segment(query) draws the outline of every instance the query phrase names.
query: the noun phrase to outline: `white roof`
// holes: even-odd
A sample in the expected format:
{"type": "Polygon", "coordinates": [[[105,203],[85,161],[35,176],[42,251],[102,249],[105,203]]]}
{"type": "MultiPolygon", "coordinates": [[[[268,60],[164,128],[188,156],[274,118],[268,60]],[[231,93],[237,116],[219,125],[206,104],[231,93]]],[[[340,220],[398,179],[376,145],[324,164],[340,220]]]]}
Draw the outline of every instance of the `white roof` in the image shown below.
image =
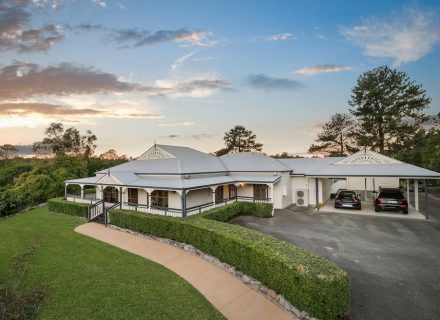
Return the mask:
{"type": "Polygon", "coordinates": [[[368,150],[366,151],[360,151],[348,157],[344,158],[339,157],[319,158],[281,159],[282,162],[293,170],[293,175],[303,175],[319,177],[344,177],[348,176],[367,177],[389,177],[412,178],[440,178],[440,173],[402,162],[386,156],[368,150]]]}
{"type": "Polygon", "coordinates": [[[280,178],[279,172],[289,172],[293,175],[302,175],[316,177],[345,177],[354,176],[361,177],[372,176],[376,177],[385,176],[415,178],[440,178],[440,173],[435,172],[396,160],[371,151],[361,151],[348,157],[274,159],[260,153],[235,153],[217,157],[186,147],[155,145],[137,159],[99,172],[101,176],[66,181],[66,183],[109,185],[120,185],[138,187],[164,189],[193,189],[215,185],[241,183],[276,183],[280,178]],[[230,176],[230,172],[237,172],[238,176],[230,176]],[[268,171],[276,174],[267,175],[268,171]],[[244,172],[241,176],[239,172],[244,172]]]}
{"type": "Polygon", "coordinates": [[[160,145],[155,145],[137,159],[111,168],[99,171],[98,173],[107,173],[108,169],[111,172],[132,172],[138,174],[163,174],[176,175],[198,173],[205,173],[222,172],[227,171],[221,161],[216,157],[187,147],[160,145]]]}
{"type": "Polygon", "coordinates": [[[223,163],[226,168],[231,172],[271,172],[290,171],[291,169],[283,164],[283,163],[273,158],[267,156],[261,153],[247,152],[241,153],[231,153],[221,156],[220,159],[223,163]]]}

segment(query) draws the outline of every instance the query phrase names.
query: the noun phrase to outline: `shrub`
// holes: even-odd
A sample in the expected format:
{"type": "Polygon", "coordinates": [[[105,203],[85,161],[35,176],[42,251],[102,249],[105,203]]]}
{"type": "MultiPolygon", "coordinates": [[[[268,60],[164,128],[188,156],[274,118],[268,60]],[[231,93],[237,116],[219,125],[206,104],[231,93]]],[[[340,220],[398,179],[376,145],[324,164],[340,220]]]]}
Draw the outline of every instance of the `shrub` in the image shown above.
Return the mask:
{"type": "Polygon", "coordinates": [[[48,207],[49,211],[54,212],[62,213],[70,215],[83,217],[87,218],[88,216],[88,207],[90,207],[86,204],[67,201],[62,198],[53,198],[48,201],[48,207]]]}
{"type": "Polygon", "coordinates": [[[16,213],[25,208],[26,204],[26,202],[24,196],[18,192],[14,190],[7,190],[0,192],[0,217],[1,217],[9,215],[16,213]]]}
{"type": "Polygon", "coordinates": [[[238,203],[214,209],[205,213],[187,218],[175,218],[141,213],[125,210],[111,210],[110,215],[110,220],[112,224],[135,231],[190,244],[203,251],[213,256],[260,281],[267,286],[282,294],[291,304],[315,317],[323,319],[336,319],[344,316],[348,313],[350,301],[349,294],[349,280],[347,274],[342,270],[323,258],[291,244],[253,230],[234,225],[222,223],[239,214],[256,214],[266,216],[271,210],[271,206],[249,203],[238,203]]]}
{"type": "Polygon", "coordinates": [[[258,217],[272,217],[272,205],[264,203],[240,202],[235,202],[231,204],[223,207],[221,207],[210,210],[205,213],[201,214],[201,216],[207,219],[219,221],[226,222],[239,215],[252,215],[258,217]]]}

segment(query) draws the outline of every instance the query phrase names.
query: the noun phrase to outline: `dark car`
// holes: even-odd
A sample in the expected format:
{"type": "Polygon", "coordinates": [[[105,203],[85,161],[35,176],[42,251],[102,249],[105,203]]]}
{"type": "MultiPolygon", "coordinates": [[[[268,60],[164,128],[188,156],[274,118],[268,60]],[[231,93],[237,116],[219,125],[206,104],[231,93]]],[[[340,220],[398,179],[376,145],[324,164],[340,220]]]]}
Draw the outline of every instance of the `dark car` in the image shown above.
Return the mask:
{"type": "Polygon", "coordinates": [[[354,208],[358,210],[361,210],[361,201],[357,194],[353,191],[347,190],[342,190],[337,193],[337,194],[335,198],[334,207],[337,208],[354,208]]]}
{"type": "Polygon", "coordinates": [[[379,192],[378,192],[374,201],[375,212],[378,212],[389,209],[392,210],[401,210],[403,214],[408,214],[408,203],[401,190],[397,188],[379,188],[379,192]]]}

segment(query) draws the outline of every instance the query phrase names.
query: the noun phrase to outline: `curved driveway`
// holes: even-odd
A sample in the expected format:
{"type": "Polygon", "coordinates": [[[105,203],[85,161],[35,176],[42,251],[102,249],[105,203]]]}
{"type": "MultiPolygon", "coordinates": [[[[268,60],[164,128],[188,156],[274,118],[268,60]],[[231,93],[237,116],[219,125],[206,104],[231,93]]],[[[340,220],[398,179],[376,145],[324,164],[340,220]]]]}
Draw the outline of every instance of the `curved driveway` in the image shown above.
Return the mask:
{"type": "Polygon", "coordinates": [[[352,303],[351,314],[354,320],[363,319],[440,319],[440,201],[431,199],[429,203],[431,220],[425,221],[406,220],[402,219],[307,211],[299,211],[293,207],[277,212],[273,218],[264,219],[247,216],[235,218],[232,223],[259,230],[317,253],[327,258],[347,271],[351,280],[351,291],[352,303]]]}

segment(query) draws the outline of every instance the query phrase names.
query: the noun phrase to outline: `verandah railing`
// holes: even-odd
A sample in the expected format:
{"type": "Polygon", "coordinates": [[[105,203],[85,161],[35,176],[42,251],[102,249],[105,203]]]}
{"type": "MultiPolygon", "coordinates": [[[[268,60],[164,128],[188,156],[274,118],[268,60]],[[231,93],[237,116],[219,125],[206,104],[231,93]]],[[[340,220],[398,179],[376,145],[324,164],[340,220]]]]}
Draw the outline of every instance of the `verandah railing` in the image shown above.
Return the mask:
{"type": "Polygon", "coordinates": [[[88,209],[88,221],[92,221],[93,220],[103,213],[103,200],[101,200],[91,205],[88,209]]]}

